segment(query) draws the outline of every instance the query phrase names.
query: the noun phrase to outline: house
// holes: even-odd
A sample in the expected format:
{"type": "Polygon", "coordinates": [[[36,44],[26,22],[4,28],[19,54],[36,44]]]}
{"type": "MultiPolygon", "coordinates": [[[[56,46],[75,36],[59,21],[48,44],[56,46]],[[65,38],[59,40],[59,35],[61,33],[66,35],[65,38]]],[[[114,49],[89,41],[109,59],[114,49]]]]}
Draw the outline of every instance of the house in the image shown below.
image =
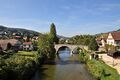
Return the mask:
{"type": "Polygon", "coordinates": [[[33,40],[32,39],[30,36],[24,36],[23,39],[25,42],[29,42],[33,40]]]}
{"type": "Polygon", "coordinates": [[[101,38],[97,38],[96,41],[99,47],[105,47],[105,45],[107,41],[107,37],[103,37],[103,35],[101,38]]]}
{"type": "Polygon", "coordinates": [[[23,37],[19,36],[14,36],[14,39],[21,39],[23,37]]]}
{"type": "Polygon", "coordinates": [[[32,41],[38,41],[38,36],[34,36],[32,39],[32,41]]]}
{"type": "Polygon", "coordinates": [[[97,50],[102,51],[106,51],[105,48],[106,43],[107,45],[106,41],[107,43],[107,38],[101,37],[103,38],[96,39],[97,45],[98,43],[99,49],[97,50]]]}
{"type": "Polygon", "coordinates": [[[32,42],[24,42],[23,45],[23,50],[28,51],[32,51],[33,49],[33,47],[32,42]]]}
{"type": "Polygon", "coordinates": [[[102,42],[101,41],[102,39],[101,38],[97,38],[96,41],[99,47],[102,47],[102,42]]]}
{"type": "Polygon", "coordinates": [[[6,50],[7,49],[7,45],[10,44],[11,44],[13,49],[17,49],[18,51],[20,44],[21,46],[21,42],[15,39],[7,39],[5,40],[0,40],[0,48],[1,46],[2,50],[6,50]]]}
{"type": "Polygon", "coordinates": [[[97,43],[99,47],[99,51],[105,51],[106,53],[106,47],[108,35],[108,33],[101,33],[96,39],[97,43]]]}
{"type": "Polygon", "coordinates": [[[110,33],[109,34],[107,40],[107,44],[112,45],[118,48],[119,50],[120,48],[120,32],[112,32],[110,33]]]}
{"type": "Polygon", "coordinates": [[[105,47],[107,40],[107,38],[102,38],[101,41],[101,46],[104,47],[105,47]]]}

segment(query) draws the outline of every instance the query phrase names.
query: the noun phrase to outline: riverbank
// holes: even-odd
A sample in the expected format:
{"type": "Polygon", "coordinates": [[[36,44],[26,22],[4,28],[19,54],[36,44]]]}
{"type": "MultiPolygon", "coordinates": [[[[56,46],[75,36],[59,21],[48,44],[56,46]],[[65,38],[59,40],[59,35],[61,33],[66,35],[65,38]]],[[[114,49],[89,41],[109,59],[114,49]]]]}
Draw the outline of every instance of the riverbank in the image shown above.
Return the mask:
{"type": "Polygon", "coordinates": [[[88,69],[92,75],[96,77],[98,80],[120,80],[120,76],[116,70],[116,69],[113,68],[104,63],[103,61],[94,59],[93,57],[93,59],[89,59],[89,57],[89,55],[90,57],[89,52],[85,51],[83,51],[84,55],[84,58],[83,59],[87,57],[88,59],[84,60],[86,64],[88,69]]]}
{"type": "Polygon", "coordinates": [[[90,59],[87,63],[87,66],[92,75],[94,75],[97,79],[102,80],[119,80],[120,78],[120,76],[115,69],[114,69],[103,62],[102,61],[98,61],[93,59],[91,61],[90,59]]]}
{"type": "Polygon", "coordinates": [[[112,56],[108,56],[107,54],[99,54],[99,55],[106,64],[112,67],[117,70],[117,71],[119,74],[120,76],[120,58],[115,58],[117,59],[110,57],[112,56]]]}

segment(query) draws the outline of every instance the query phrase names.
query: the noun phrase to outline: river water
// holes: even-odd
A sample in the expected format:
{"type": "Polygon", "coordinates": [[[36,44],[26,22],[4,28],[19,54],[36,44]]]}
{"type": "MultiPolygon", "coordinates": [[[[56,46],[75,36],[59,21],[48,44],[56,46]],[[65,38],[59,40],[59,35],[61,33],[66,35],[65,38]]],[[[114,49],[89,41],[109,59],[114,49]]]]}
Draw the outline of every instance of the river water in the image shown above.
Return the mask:
{"type": "Polygon", "coordinates": [[[55,62],[53,62],[49,64],[45,64],[42,66],[40,68],[35,74],[35,75],[32,80],[96,80],[88,71],[86,68],[85,64],[84,64],[79,61],[78,54],[74,54],[73,56],[70,55],[70,51],[68,50],[62,50],[60,51],[59,52],[59,56],[56,57],[55,62]]]}

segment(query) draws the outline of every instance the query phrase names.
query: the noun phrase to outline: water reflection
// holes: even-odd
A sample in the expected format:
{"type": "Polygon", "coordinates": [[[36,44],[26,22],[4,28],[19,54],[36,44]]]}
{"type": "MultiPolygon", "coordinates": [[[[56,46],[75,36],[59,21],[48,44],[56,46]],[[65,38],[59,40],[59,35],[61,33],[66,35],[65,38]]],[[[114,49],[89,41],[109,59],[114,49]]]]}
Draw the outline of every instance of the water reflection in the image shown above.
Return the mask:
{"type": "Polygon", "coordinates": [[[69,49],[65,49],[63,50],[59,50],[58,54],[59,54],[56,58],[54,63],[56,64],[44,64],[36,73],[33,79],[31,80],[75,80],[73,79],[78,80],[95,80],[89,73],[84,64],[80,63],[78,56],[78,54],[74,54],[73,56],[70,55],[70,51],[69,49]]]}
{"type": "Polygon", "coordinates": [[[64,61],[68,59],[69,59],[70,55],[70,51],[69,50],[65,50],[63,51],[59,51],[58,54],[58,58],[63,61],[64,59],[64,61]]]}

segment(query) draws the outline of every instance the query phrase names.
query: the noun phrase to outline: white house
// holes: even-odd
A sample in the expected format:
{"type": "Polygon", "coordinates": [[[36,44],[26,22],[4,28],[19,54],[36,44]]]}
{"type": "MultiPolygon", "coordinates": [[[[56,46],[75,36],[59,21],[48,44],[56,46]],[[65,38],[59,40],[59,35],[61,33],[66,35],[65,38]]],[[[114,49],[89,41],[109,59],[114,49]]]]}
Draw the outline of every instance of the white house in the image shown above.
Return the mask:
{"type": "Polygon", "coordinates": [[[33,47],[32,42],[24,42],[23,45],[23,50],[30,51],[34,50],[33,49],[33,47]]]}
{"type": "Polygon", "coordinates": [[[109,34],[107,40],[107,44],[112,45],[113,45],[118,48],[120,48],[120,32],[112,32],[110,33],[109,34]]]}

